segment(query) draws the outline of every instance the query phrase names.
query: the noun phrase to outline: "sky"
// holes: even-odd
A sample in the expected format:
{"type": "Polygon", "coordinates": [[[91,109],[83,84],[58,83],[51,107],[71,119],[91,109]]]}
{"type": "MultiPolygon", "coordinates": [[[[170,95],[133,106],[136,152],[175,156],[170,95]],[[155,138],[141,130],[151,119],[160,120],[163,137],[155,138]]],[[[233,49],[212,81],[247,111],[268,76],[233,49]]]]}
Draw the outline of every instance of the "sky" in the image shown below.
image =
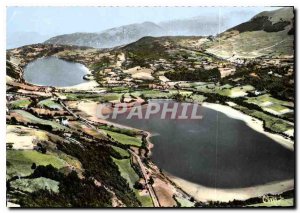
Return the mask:
{"type": "Polygon", "coordinates": [[[208,18],[217,14],[221,14],[222,17],[228,19],[231,26],[234,26],[248,20],[259,12],[278,9],[275,7],[7,7],[7,32],[8,34],[16,32],[36,32],[42,35],[58,35],[79,32],[100,32],[106,29],[134,23],[141,23],[147,21],[158,23],[160,22],[178,19],[184,19],[202,16],[203,17],[208,18]]]}

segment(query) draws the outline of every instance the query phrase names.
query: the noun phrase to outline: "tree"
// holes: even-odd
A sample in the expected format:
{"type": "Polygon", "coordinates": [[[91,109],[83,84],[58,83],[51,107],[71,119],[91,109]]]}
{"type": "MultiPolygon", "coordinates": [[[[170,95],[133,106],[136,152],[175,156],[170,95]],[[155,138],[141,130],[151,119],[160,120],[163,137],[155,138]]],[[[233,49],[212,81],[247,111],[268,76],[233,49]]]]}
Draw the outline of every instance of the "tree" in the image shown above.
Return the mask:
{"type": "Polygon", "coordinates": [[[44,154],[46,154],[47,150],[45,146],[43,146],[39,141],[37,144],[38,149],[36,150],[39,151],[44,154]]]}
{"type": "Polygon", "coordinates": [[[144,185],[142,184],[138,181],[136,181],[134,185],[134,188],[140,190],[141,190],[145,187],[142,186],[144,185]]]}
{"type": "Polygon", "coordinates": [[[17,122],[16,118],[14,117],[11,118],[11,123],[14,124],[18,123],[17,122]]]}
{"type": "Polygon", "coordinates": [[[6,183],[6,187],[7,191],[10,191],[11,187],[10,181],[7,180],[6,183]]]}
{"type": "Polygon", "coordinates": [[[102,57],[100,61],[101,61],[101,63],[105,66],[109,66],[110,64],[110,58],[106,56],[102,57]]]}
{"type": "Polygon", "coordinates": [[[31,169],[35,170],[37,166],[36,167],[36,163],[33,163],[31,167],[31,169]]]}
{"type": "Polygon", "coordinates": [[[46,154],[47,150],[46,147],[42,146],[44,147],[41,147],[41,152],[42,154],[46,154]]]}
{"type": "Polygon", "coordinates": [[[152,185],[153,183],[154,185],[154,181],[151,175],[148,182],[148,183],[152,185]]]}
{"type": "Polygon", "coordinates": [[[7,143],[7,148],[10,149],[14,148],[13,147],[13,144],[9,143],[8,145],[7,143]]]}

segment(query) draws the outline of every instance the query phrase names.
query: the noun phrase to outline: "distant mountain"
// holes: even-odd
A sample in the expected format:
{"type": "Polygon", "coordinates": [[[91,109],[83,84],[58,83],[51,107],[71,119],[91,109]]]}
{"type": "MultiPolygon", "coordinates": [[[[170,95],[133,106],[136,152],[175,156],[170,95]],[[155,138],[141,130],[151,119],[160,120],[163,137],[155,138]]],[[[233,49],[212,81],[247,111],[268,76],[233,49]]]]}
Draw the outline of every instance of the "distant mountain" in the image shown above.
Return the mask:
{"type": "MultiPolygon", "coordinates": [[[[99,33],[76,33],[57,36],[45,41],[45,43],[58,44],[76,45],[81,46],[87,46],[99,48],[108,48],[122,45],[131,43],[136,41],[143,37],[148,36],[156,37],[161,36],[173,36],[214,35],[219,32],[219,19],[217,16],[212,18],[202,17],[199,16],[194,18],[179,20],[175,20],[164,22],[156,24],[151,22],[143,22],[145,23],[127,25],[106,30],[99,33]]],[[[226,20],[221,23],[223,29],[226,24],[226,20]]]]}
{"type": "Polygon", "coordinates": [[[220,34],[211,42],[207,44],[207,52],[211,53],[220,57],[229,59],[242,58],[251,58],[265,56],[293,55],[294,27],[293,29],[294,15],[293,7],[287,7],[276,10],[262,12],[255,16],[247,22],[238,25],[220,34]]]}
{"type": "MultiPolygon", "coordinates": [[[[209,17],[201,16],[188,19],[175,20],[158,23],[146,22],[138,24],[127,25],[110,29],[97,33],[76,33],[56,36],[44,42],[48,44],[59,44],[83,46],[87,46],[99,48],[108,48],[128,44],[147,36],[155,37],[166,36],[200,36],[217,35],[215,40],[206,44],[205,48],[208,52],[224,58],[249,57],[256,57],[269,54],[292,54],[293,49],[293,18],[294,16],[292,7],[288,7],[277,10],[261,12],[248,21],[233,27],[230,22],[228,16],[220,17],[218,15],[209,17]],[[230,28],[221,34],[220,31],[230,28]]],[[[232,14],[233,18],[237,16],[232,14]]]]}
{"type": "Polygon", "coordinates": [[[108,48],[121,45],[127,44],[135,41],[145,36],[160,36],[166,34],[163,28],[156,24],[151,22],[145,22],[138,24],[132,24],[114,28],[109,29],[99,33],[76,33],[57,36],[49,39],[44,43],[51,44],[61,44],[83,46],[87,46],[99,48],[108,48]]]}
{"type": "Polygon", "coordinates": [[[47,39],[51,38],[51,35],[42,35],[36,32],[11,32],[7,33],[7,45],[6,49],[10,49],[15,48],[26,45],[40,43],[44,42],[47,39]]]}

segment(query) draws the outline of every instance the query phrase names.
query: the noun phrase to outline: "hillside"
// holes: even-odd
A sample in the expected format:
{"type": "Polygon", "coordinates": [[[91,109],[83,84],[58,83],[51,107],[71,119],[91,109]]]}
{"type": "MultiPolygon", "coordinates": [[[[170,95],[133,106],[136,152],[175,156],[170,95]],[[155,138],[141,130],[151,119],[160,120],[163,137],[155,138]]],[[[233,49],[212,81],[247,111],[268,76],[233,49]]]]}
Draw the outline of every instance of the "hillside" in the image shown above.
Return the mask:
{"type": "Polygon", "coordinates": [[[272,56],[293,55],[293,42],[294,38],[293,27],[293,7],[287,7],[276,10],[264,12],[260,13],[247,22],[240,24],[220,34],[211,42],[206,44],[207,46],[207,52],[226,59],[247,58],[253,58],[263,56],[272,56]]]}

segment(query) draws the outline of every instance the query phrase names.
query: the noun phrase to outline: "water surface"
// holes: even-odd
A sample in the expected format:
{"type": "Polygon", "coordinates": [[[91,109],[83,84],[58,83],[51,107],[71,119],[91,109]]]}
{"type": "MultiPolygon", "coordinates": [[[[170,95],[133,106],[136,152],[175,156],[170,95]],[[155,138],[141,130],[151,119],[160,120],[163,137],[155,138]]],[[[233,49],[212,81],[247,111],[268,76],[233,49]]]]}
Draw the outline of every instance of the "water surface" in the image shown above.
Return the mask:
{"type": "Polygon", "coordinates": [[[126,119],[126,114],[119,115],[114,122],[146,130],[155,134],[150,138],[154,145],[152,159],[155,164],[160,168],[173,175],[186,180],[209,187],[229,189],[232,188],[240,188],[259,185],[269,183],[275,181],[280,181],[294,178],[294,152],[287,149],[282,146],[268,137],[250,128],[242,121],[231,118],[224,114],[211,109],[199,106],[198,110],[203,117],[201,120],[160,120],[160,112],[153,116],[148,120],[139,119],[135,118],[130,120],[126,119]]]}
{"type": "Polygon", "coordinates": [[[38,59],[28,64],[25,68],[24,73],[24,77],[25,81],[35,85],[46,86],[64,87],[69,86],[73,86],[81,83],[86,82],[83,78],[84,75],[88,73],[88,69],[83,65],[78,63],[68,62],[64,60],[59,59],[55,57],[48,57],[44,58],[38,59]]]}

